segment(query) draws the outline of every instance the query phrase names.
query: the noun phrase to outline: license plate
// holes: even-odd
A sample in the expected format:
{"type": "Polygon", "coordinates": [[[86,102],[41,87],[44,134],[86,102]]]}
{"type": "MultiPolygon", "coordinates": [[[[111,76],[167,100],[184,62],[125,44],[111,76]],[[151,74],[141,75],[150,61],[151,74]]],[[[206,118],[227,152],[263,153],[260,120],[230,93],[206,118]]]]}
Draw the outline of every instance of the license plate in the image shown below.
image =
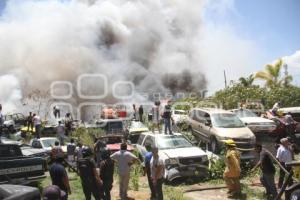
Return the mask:
{"type": "Polygon", "coordinates": [[[35,171],[39,171],[43,169],[42,165],[36,165],[34,166],[19,167],[15,168],[1,169],[0,171],[0,175],[5,175],[12,174],[21,173],[35,171]]]}

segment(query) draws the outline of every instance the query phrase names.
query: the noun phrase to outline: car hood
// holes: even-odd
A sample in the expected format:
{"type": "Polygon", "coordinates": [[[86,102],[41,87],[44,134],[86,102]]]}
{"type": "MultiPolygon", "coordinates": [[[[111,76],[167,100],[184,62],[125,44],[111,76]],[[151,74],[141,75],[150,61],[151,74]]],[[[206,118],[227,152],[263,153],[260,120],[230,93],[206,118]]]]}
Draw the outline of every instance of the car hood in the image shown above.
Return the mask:
{"type": "Polygon", "coordinates": [[[129,129],[129,133],[142,132],[146,132],[150,130],[146,127],[143,128],[133,128],[129,129]]]}
{"type": "Polygon", "coordinates": [[[270,123],[274,124],[275,123],[271,120],[260,117],[242,117],[244,118],[239,118],[245,123],[270,123]]]}
{"type": "Polygon", "coordinates": [[[28,156],[30,156],[38,154],[46,154],[47,152],[46,150],[42,149],[33,148],[29,147],[23,147],[21,148],[23,155],[28,156]]]}
{"type": "MultiPolygon", "coordinates": [[[[67,146],[61,146],[61,147],[64,153],[65,152],[66,154],[67,150],[67,146]]],[[[48,147],[44,148],[46,151],[51,151],[52,149],[52,147],[48,147]]]]}
{"type": "Polygon", "coordinates": [[[213,128],[216,129],[217,136],[221,137],[222,138],[237,138],[250,139],[254,137],[255,137],[252,131],[247,127],[243,127],[239,128],[213,128]]]}
{"type": "Polygon", "coordinates": [[[169,158],[187,157],[194,157],[203,156],[207,154],[201,149],[197,147],[189,147],[187,148],[183,148],[169,149],[161,150],[159,151],[162,156],[162,157],[169,158]]]}

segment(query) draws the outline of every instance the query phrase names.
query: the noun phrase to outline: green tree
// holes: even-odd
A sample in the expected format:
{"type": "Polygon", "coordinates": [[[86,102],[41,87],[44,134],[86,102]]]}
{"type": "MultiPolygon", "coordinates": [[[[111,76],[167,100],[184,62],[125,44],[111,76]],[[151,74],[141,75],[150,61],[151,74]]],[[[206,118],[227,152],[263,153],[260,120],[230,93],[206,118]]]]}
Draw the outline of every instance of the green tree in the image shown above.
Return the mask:
{"type": "Polygon", "coordinates": [[[277,87],[285,86],[289,86],[292,80],[293,80],[292,76],[289,75],[282,78],[281,77],[281,70],[283,66],[283,62],[282,59],[279,59],[274,65],[268,64],[265,66],[265,70],[257,72],[255,75],[255,79],[260,79],[264,81],[265,81],[265,83],[266,87],[270,88],[277,87]]]}
{"type": "Polygon", "coordinates": [[[248,87],[252,86],[255,79],[254,75],[252,73],[250,76],[246,77],[240,77],[239,79],[240,85],[241,83],[244,87],[248,87]]]}

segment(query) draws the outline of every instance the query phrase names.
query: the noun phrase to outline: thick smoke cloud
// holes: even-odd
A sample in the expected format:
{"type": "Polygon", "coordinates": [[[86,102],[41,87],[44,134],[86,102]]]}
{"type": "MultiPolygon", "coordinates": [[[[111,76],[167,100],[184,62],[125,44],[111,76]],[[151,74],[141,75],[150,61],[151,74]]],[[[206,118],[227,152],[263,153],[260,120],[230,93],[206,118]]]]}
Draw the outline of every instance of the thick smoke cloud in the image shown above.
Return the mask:
{"type": "MultiPolygon", "coordinates": [[[[46,0],[41,1],[33,0],[9,0],[1,16],[0,23],[0,76],[6,74],[13,74],[20,83],[22,92],[25,96],[34,89],[49,90],[51,82],[60,80],[69,81],[76,86],[76,81],[78,76],[85,73],[102,73],[108,77],[110,85],[119,80],[134,82],[137,91],[154,92],[170,91],[174,93],[178,91],[199,91],[206,87],[206,81],[201,68],[201,57],[198,43],[200,37],[202,0],[190,0],[186,1],[178,0],[77,0],[70,1],[46,0]]],[[[5,94],[1,92],[0,97],[5,94]]]]}

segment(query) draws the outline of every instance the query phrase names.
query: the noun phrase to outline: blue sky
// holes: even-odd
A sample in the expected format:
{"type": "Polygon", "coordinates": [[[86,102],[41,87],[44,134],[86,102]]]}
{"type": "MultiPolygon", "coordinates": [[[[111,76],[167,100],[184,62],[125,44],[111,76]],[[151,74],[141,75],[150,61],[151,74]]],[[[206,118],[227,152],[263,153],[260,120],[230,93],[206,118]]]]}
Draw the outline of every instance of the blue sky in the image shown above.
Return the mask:
{"type": "MultiPolygon", "coordinates": [[[[210,0],[204,15],[204,24],[213,24],[214,28],[223,27],[227,28],[220,28],[226,30],[229,26],[230,32],[234,34],[237,41],[243,40],[251,43],[259,51],[258,55],[248,58],[256,60],[248,67],[246,61],[244,64],[245,67],[244,72],[246,73],[241,72],[237,75],[246,76],[252,71],[257,71],[263,68],[265,64],[270,63],[279,58],[285,56],[290,56],[300,49],[300,0],[210,0]]],[[[294,75],[294,84],[300,85],[300,67],[289,66],[290,73],[294,75]]],[[[228,72],[229,79],[237,80],[237,76],[232,75],[230,78],[231,69],[236,70],[234,67],[223,68],[228,72]]],[[[221,84],[214,84],[213,89],[221,87],[221,84]]],[[[254,49],[249,51],[255,53],[254,49]]],[[[223,40],[227,40],[225,36],[223,40]]],[[[224,62],[228,65],[231,64],[224,62]]]]}

